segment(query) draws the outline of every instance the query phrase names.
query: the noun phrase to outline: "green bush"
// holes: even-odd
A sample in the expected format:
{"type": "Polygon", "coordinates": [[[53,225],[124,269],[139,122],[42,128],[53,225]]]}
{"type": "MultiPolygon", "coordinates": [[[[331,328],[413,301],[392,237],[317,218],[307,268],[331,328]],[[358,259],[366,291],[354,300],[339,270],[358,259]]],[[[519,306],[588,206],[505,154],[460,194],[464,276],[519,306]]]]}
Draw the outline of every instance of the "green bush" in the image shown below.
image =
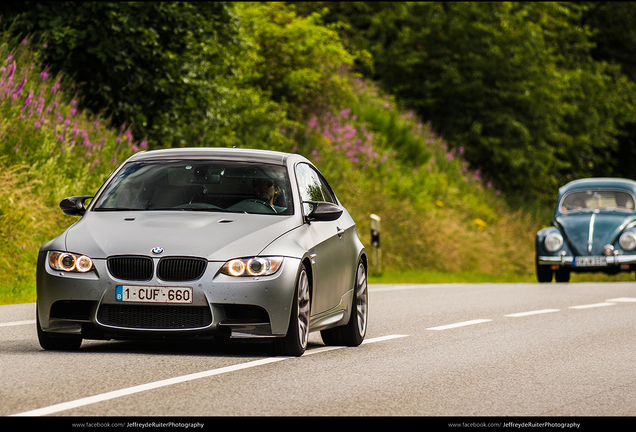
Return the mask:
{"type": "Polygon", "coordinates": [[[53,76],[36,62],[26,42],[11,50],[5,39],[0,42],[0,177],[0,276],[3,282],[0,291],[0,301],[33,301],[37,253],[41,245],[59,233],[75,219],[63,216],[57,204],[66,196],[92,194],[119,163],[139,149],[147,146],[146,142],[133,142],[130,129],[116,130],[106,128],[104,120],[77,109],[76,100],[66,93],[60,85],[60,77],[53,76]]]}

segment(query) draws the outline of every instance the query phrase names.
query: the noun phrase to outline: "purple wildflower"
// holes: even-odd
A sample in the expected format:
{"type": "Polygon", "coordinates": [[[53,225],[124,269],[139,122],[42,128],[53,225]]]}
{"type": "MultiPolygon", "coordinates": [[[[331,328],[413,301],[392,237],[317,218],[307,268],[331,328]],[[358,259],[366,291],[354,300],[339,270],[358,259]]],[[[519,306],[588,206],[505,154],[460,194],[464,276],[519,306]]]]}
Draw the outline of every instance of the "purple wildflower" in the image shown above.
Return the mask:
{"type": "Polygon", "coordinates": [[[44,98],[40,96],[39,100],[38,101],[37,113],[41,113],[43,110],[45,103],[45,102],[44,98]]]}
{"type": "MultiPolygon", "coordinates": [[[[22,109],[24,110],[31,102],[33,98],[33,93],[30,91],[27,96],[24,104],[23,105],[22,109]]],[[[26,78],[25,81],[26,83],[26,78]]]]}
{"type": "Polygon", "coordinates": [[[27,78],[25,77],[21,84],[18,87],[14,93],[16,96],[22,93],[22,91],[27,81],[27,78]]]}
{"type": "Polygon", "coordinates": [[[16,69],[16,64],[17,63],[13,62],[10,67],[9,72],[7,78],[8,81],[10,81],[16,69]]]}

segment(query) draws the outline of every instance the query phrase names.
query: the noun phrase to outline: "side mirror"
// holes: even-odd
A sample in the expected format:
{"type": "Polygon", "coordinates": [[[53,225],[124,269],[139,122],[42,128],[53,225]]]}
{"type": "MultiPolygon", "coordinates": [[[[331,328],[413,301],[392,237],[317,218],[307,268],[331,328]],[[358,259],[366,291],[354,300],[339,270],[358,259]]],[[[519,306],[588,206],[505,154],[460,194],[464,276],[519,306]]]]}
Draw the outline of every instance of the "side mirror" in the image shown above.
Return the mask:
{"type": "Polygon", "coordinates": [[[339,218],[343,214],[343,209],[335,204],[326,202],[319,202],[307,201],[303,203],[311,204],[313,207],[312,211],[305,217],[309,221],[333,221],[339,218]]]}
{"type": "Polygon", "coordinates": [[[87,199],[94,198],[91,196],[76,196],[72,197],[68,197],[61,201],[60,207],[65,214],[73,216],[82,216],[86,211],[84,204],[87,199]]]}

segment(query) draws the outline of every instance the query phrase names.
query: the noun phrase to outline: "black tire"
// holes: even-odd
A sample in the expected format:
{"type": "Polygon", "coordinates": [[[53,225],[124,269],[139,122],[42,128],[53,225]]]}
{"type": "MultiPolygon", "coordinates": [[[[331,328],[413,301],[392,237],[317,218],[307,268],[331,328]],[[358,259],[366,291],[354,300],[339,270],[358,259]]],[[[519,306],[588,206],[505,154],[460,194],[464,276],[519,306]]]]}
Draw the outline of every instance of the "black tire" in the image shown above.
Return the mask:
{"type": "Polygon", "coordinates": [[[538,282],[543,283],[548,283],[552,282],[553,277],[553,273],[552,269],[548,266],[540,265],[537,262],[536,267],[536,273],[538,282]]]}
{"type": "Polygon", "coordinates": [[[40,345],[44,350],[67,351],[74,351],[80,348],[82,341],[81,337],[69,335],[70,336],[62,336],[55,337],[44,331],[41,328],[38,314],[36,313],[37,334],[40,345]]]}
{"type": "Polygon", "coordinates": [[[288,329],[286,336],[278,339],[273,342],[273,350],[275,355],[286,356],[301,356],[305,351],[307,346],[309,331],[310,305],[310,289],[308,277],[305,267],[302,263],[297,280],[288,329]]]}
{"type": "Polygon", "coordinates": [[[568,283],[570,280],[570,272],[564,269],[560,269],[555,272],[555,278],[556,282],[564,283],[568,283]]]}
{"type": "Polygon", "coordinates": [[[325,345],[350,346],[359,346],[365,338],[368,319],[368,300],[367,277],[366,269],[363,263],[359,262],[357,270],[349,322],[345,325],[321,331],[321,336],[325,345]]]}

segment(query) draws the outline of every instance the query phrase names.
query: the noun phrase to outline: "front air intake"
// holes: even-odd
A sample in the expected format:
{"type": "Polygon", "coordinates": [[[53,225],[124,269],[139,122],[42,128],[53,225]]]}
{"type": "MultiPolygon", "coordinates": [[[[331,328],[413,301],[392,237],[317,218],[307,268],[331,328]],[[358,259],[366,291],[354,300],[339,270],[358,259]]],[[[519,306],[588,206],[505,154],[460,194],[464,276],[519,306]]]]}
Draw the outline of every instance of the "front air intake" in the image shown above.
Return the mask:
{"type": "Polygon", "coordinates": [[[180,306],[158,305],[133,305],[103,304],[99,309],[97,317],[99,323],[104,325],[123,328],[134,329],[164,330],[205,328],[212,323],[212,316],[209,306],[180,306]]]}

